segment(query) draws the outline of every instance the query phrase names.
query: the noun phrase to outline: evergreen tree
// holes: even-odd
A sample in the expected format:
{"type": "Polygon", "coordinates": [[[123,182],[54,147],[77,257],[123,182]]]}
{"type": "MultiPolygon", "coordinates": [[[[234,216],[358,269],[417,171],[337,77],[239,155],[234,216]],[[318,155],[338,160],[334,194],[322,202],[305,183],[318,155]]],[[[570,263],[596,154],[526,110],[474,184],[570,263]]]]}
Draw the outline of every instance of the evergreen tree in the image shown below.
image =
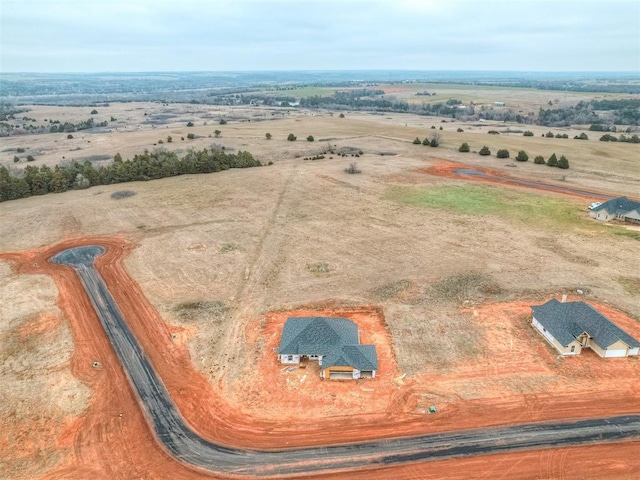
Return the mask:
{"type": "Polygon", "coordinates": [[[558,165],[558,160],[555,153],[553,153],[547,162],[547,165],[550,166],[557,167],[558,165]]]}
{"type": "Polygon", "coordinates": [[[483,146],[481,150],[479,152],[480,155],[485,156],[491,155],[491,151],[490,150],[487,146],[483,146]]]}
{"type": "Polygon", "coordinates": [[[562,155],[558,161],[558,162],[557,166],[562,169],[568,169],[569,167],[569,163],[567,158],[563,155],[562,155]]]}
{"type": "Polygon", "coordinates": [[[459,148],[459,152],[468,152],[470,151],[470,147],[469,147],[468,143],[464,142],[459,148]]]}
{"type": "Polygon", "coordinates": [[[517,161],[519,161],[523,162],[528,161],[529,157],[528,156],[524,150],[520,150],[516,158],[517,161]]]}
{"type": "Polygon", "coordinates": [[[417,137],[416,137],[413,142],[413,144],[418,145],[422,144],[421,143],[420,139],[417,137]]]}
{"type": "Polygon", "coordinates": [[[534,158],[534,163],[537,164],[544,164],[546,163],[544,157],[540,155],[539,155],[534,158]]]}

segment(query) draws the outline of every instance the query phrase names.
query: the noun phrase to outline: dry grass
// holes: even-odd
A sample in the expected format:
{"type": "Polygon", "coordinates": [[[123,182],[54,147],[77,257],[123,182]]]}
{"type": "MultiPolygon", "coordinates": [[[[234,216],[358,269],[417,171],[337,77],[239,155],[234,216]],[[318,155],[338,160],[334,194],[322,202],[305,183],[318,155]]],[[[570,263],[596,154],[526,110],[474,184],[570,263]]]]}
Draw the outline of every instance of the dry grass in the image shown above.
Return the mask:
{"type": "MultiPolygon", "coordinates": [[[[202,124],[203,117],[232,111],[210,107],[146,104],[113,104],[99,113],[119,118],[118,132],[74,135],[83,156],[122,153],[125,158],[150,147],[160,138],[173,135],[172,149],[209,147],[208,135],[217,127],[223,132],[219,141],[227,150],[248,149],[264,162],[273,161],[274,166],[92,188],[0,204],[0,251],[24,250],[83,235],[122,235],[137,245],[125,266],[167,323],[183,324],[193,333],[188,344],[194,364],[212,381],[223,379],[229,386],[249,362],[245,344],[246,327],[267,311],[302,305],[378,305],[383,309],[401,371],[417,374],[428,367],[444,372],[461,363],[484,358],[487,330],[459,307],[522,294],[534,299],[579,288],[595,299],[604,299],[639,318],[637,266],[628,260],[637,253],[637,240],[609,233],[585,218],[587,201],[496,187],[469,187],[465,181],[433,177],[417,171],[446,158],[506,171],[501,160],[456,152],[461,142],[526,151],[530,154],[565,154],[570,157],[569,184],[634,196],[640,186],[640,169],[635,146],[543,138],[516,134],[486,135],[488,128],[446,123],[441,148],[412,145],[413,138],[428,134],[432,119],[414,116],[349,114],[344,119],[306,112],[271,117],[270,110],[234,108],[235,120],[223,126],[202,124]],[[320,142],[286,142],[288,132],[330,139],[331,146],[361,148],[362,175],[345,175],[343,157],[307,162],[301,160],[327,147],[320,142]],[[447,192],[491,206],[491,212],[425,206],[423,202],[406,202],[389,193],[406,188],[432,199],[447,192]],[[163,112],[178,116],[155,128],[144,122],[143,112],[163,112]],[[570,220],[547,221],[536,211],[544,208],[571,213],[570,220]],[[204,138],[182,143],[187,117],[200,118],[190,130],[204,138]],[[109,195],[127,188],[138,194],[116,202],[109,195]],[[273,133],[273,141],[264,140],[266,131],[273,133]]],[[[55,308],[57,290],[49,278],[14,275],[0,262],[0,334],[5,335],[35,315],[55,308]]],[[[3,406],[13,409],[29,391],[38,391],[44,408],[65,397],[43,387],[50,379],[47,367],[33,369],[33,382],[6,373],[14,364],[5,362],[3,369],[3,406]]],[[[64,366],[72,350],[70,333],[60,326],[53,338],[35,339],[33,345],[8,342],[4,358],[20,355],[36,358],[42,351],[56,356],[64,366]]],[[[44,151],[35,164],[58,162],[74,145],[65,145],[54,135],[28,137],[29,142],[44,151]]],[[[527,163],[517,167],[517,175],[547,181],[560,175],[559,170],[527,163]]],[[[66,111],[41,106],[28,114],[57,118],[87,116],[82,109],[66,111]]],[[[70,375],[55,377],[69,391],[81,396],[85,388],[70,375]]],[[[2,150],[25,143],[27,137],[0,139],[2,150]]],[[[509,390],[528,389],[530,380],[511,377],[509,390]]]]}

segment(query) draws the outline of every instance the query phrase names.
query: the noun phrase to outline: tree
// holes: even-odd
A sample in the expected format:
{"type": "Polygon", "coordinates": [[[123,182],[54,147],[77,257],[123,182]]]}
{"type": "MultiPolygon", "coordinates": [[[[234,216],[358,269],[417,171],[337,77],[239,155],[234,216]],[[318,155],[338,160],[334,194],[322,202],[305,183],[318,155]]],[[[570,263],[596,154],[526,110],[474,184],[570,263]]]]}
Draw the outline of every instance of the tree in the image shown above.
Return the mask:
{"type": "Polygon", "coordinates": [[[523,133],[523,136],[532,136],[534,135],[532,131],[531,131],[528,130],[523,133]]]}
{"type": "Polygon", "coordinates": [[[554,138],[554,134],[550,131],[548,132],[544,135],[548,138],[554,138]]]}
{"type": "Polygon", "coordinates": [[[534,158],[534,163],[537,164],[544,164],[546,163],[544,157],[540,155],[539,155],[534,158]]]}
{"type": "Polygon", "coordinates": [[[582,132],[580,135],[576,136],[574,136],[574,139],[583,140],[588,140],[588,135],[586,133],[582,132]]]}
{"type": "Polygon", "coordinates": [[[429,145],[432,147],[438,147],[440,144],[442,137],[442,135],[438,132],[433,132],[431,136],[429,145]]]}
{"type": "Polygon", "coordinates": [[[557,166],[562,169],[568,169],[569,167],[569,163],[567,158],[563,155],[562,155],[558,161],[558,162],[557,166]]]}
{"type": "Polygon", "coordinates": [[[308,140],[306,141],[312,142],[314,141],[314,137],[311,135],[309,135],[306,139],[308,140]]]}
{"type": "Polygon", "coordinates": [[[557,167],[558,165],[558,160],[555,153],[553,153],[550,157],[548,161],[547,160],[547,165],[550,166],[557,167]]]}
{"type": "Polygon", "coordinates": [[[267,140],[271,140],[272,139],[272,135],[271,133],[267,133],[266,132],[265,137],[267,140]]]}
{"type": "Polygon", "coordinates": [[[479,154],[483,156],[486,156],[491,155],[491,151],[490,150],[487,146],[483,146],[481,150],[480,148],[479,154]]]}
{"type": "Polygon", "coordinates": [[[345,118],[345,117],[344,113],[340,113],[339,118],[345,118]]]}
{"type": "Polygon", "coordinates": [[[425,137],[425,138],[422,142],[422,143],[424,146],[428,146],[430,143],[430,142],[429,138],[425,137]]]}
{"type": "Polygon", "coordinates": [[[35,161],[35,157],[34,159],[33,155],[28,155],[27,158],[27,162],[31,162],[35,161]]]}
{"type": "Polygon", "coordinates": [[[98,111],[95,109],[94,109],[90,112],[91,114],[92,115],[98,114],[98,111]]]}
{"type": "Polygon", "coordinates": [[[497,158],[509,158],[510,155],[508,150],[506,149],[499,149],[496,154],[497,158]]]}
{"type": "Polygon", "coordinates": [[[345,173],[353,174],[357,174],[361,173],[361,170],[357,167],[357,163],[353,162],[349,164],[349,165],[345,170],[344,169],[345,173]]]}
{"type": "Polygon", "coordinates": [[[227,123],[227,121],[223,118],[222,118],[219,123],[221,125],[226,125],[227,123]]]}
{"type": "Polygon", "coordinates": [[[167,136],[167,143],[172,143],[172,138],[171,136],[167,136]]]}
{"type": "Polygon", "coordinates": [[[296,141],[297,137],[292,133],[290,133],[287,138],[288,141],[296,141]]]}
{"type": "Polygon", "coordinates": [[[219,130],[217,128],[214,132],[215,137],[218,138],[219,138],[221,133],[223,133],[219,130]]]}
{"type": "Polygon", "coordinates": [[[195,134],[191,133],[190,132],[187,136],[188,139],[195,139],[195,134]]]}
{"type": "Polygon", "coordinates": [[[521,150],[516,157],[516,160],[522,162],[528,161],[529,157],[528,156],[524,150],[521,150]]]}
{"type": "Polygon", "coordinates": [[[413,144],[418,145],[422,144],[421,143],[421,140],[417,137],[416,137],[413,142],[413,144]]]}
{"type": "Polygon", "coordinates": [[[188,127],[193,127],[194,125],[195,124],[191,121],[190,121],[185,125],[188,127]]]}
{"type": "Polygon", "coordinates": [[[74,138],[72,134],[68,134],[67,137],[67,139],[72,139],[74,138]]]}
{"type": "Polygon", "coordinates": [[[469,152],[470,150],[470,148],[468,144],[469,143],[463,142],[459,149],[459,152],[469,152]]]}
{"type": "Polygon", "coordinates": [[[16,163],[20,162],[20,158],[18,156],[14,156],[13,161],[15,163],[16,163]]]}

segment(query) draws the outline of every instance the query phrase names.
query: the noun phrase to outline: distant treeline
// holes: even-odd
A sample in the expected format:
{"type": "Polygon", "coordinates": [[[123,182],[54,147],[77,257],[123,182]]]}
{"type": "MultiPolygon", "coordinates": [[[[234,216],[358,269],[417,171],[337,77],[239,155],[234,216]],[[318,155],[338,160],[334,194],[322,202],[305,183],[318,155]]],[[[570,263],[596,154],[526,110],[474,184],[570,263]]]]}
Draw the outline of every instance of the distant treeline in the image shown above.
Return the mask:
{"type": "Polygon", "coordinates": [[[98,185],[106,185],[134,181],[145,181],[186,174],[209,173],[236,168],[244,168],[262,166],[261,162],[255,159],[249,152],[241,151],[236,154],[231,154],[218,150],[204,150],[199,151],[191,150],[180,159],[174,152],[164,151],[146,152],[140,155],[135,155],[132,160],[123,160],[120,154],[116,154],[112,163],[95,168],[89,160],[85,160],[82,164],[74,160],[61,165],[55,165],[53,169],[46,165],[38,167],[29,165],[22,171],[14,175],[5,167],[0,164],[0,202],[50,193],[60,193],[72,189],[84,189],[98,185]]]}

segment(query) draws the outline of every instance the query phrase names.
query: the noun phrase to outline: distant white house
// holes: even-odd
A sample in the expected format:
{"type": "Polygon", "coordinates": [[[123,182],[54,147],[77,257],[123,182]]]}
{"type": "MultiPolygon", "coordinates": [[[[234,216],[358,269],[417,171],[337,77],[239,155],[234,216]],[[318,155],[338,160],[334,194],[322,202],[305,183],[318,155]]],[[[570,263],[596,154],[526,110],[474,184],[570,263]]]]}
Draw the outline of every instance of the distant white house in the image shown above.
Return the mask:
{"type": "Polygon", "coordinates": [[[493,102],[493,104],[494,106],[503,107],[506,105],[505,102],[500,101],[497,101],[493,102]]]}
{"type": "Polygon", "coordinates": [[[590,209],[589,215],[594,218],[601,221],[620,220],[631,223],[640,223],[640,203],[631,200],[624,196],[613,199],[596,206],[590,209]]]}
{"type": "Polygon", "coordinates": [[[531,307],[533,313],[532,326],[562,355],[579,355],[583,348],[590,348],[601,357],[606,358],[634,356],[639,356],[640,342],[633,338],[585,302],[571,302],[563,303],[553,299],[544,304],[531,307]]]}

